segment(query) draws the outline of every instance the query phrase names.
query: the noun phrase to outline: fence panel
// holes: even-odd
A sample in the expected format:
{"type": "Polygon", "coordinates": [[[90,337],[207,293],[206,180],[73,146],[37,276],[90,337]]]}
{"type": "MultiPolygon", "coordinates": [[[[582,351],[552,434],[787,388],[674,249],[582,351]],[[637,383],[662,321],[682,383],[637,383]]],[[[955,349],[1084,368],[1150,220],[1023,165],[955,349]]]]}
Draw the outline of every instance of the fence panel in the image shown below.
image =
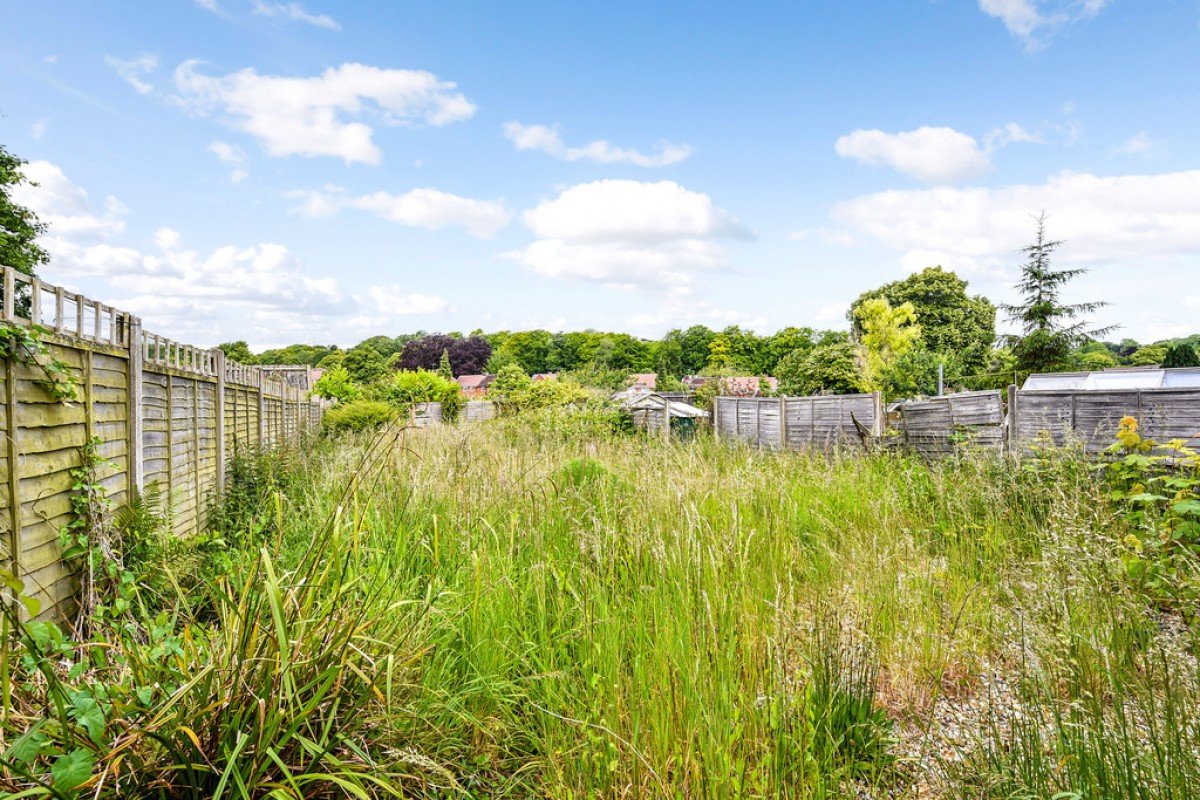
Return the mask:
{"type": "Polygon", "coordinates": [[[900,429],[904,436],[906,446],[924,456],[934,457],[952,453],[958,447],[966,445],[992,450],[1001,450],[1004,444],[1004,417],[1001,393],[997,390],[961,393],[900,404],[900,429]]]}
{"type": "MultiPolygon", "coordinates": [[[[53,357],[65,364],[77,386],[78,400],[63,404],[44,386],[46,374],[18,358],[7,358],[0,372],[0,429],[4,436],[0,464],[0,566],[20,578],[42,606],[38,617],[64,619],[75,611],[78,590],[77,565],[63,562],[59,531],[74,519],[71,471],[83,465],[82,448],[90,441],[96,442],[95,478],[116,507],[128,501],[131,490],[157,481],[170,501],[167,511],[172,530],[183,536],[203,528],[209,499],[222,488],[230,456],[240,450],[298,440],[303,431],[319,427],[324,404],[309,401],[300,387],[283,385],[283,374],[266,378],[258,368],[227,362],[219,351],[206,350],[143,332],[138,318],[0,266],[0,322],[20,327],[38,323],[50,331],[42,336],[53,357]],[[269,419],[263,420],[264,403],[269,405],[269,419]]],[[[0,602],[16,603],[7,588],[0,593],[0,602]]]]}
{"type": "Polygon", "coordinates": [[[856,420],[868,433],[877,434],[882,426],[881,397],[875,393],[855,395],[775,398],[746,398],[720,397],[716,399],[716,429],[719,436],[744,440],[765,448],[785,448],[799,449],[813,447],[823,449],[849,444],[862,446],[856,420]]]}
{"type": "Polygon", "coordinates": [[[1193,447],[1200,446],[1200,389],[1182,388],[1178,389],[1136,389],[1100,391],[1013,391],[1009,420],[1014,450],[1024,451],[1041,437],[1048,436],[1057,446],[1076,440],[1090,453],[1099,453],[1114,442],[1120,419],[1125,416],[1137,417],[1143,437],[1160,442],[1182,439],[1193,447]]]}

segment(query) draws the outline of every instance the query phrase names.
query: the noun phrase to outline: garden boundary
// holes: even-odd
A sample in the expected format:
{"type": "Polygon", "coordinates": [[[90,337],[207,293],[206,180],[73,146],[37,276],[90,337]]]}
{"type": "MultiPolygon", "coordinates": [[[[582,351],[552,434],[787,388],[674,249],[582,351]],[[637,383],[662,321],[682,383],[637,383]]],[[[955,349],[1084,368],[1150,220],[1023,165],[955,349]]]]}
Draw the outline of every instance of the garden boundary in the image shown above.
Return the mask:
{"type": "Polygon", "coordinates": [[[96,442],[92,479],[116,508],[126,502],[132,492],[157,483],[167,499],[165,510],[172,532],[187,536],[204,528],[209,499],[224,492],[227,471],[234,455],[298,441],[305,432],[319,429],[324,405],[265,370],[227,360],[222,351],[186,345],[143,330],[140,318],[3,266],[2,322],[6,327],[39,326],[50,357],[63,363],[76,385],[77,398],[63,402],[47,389],[45,371],[24,357],[6,357],[0,377],[0,425],[4,444],[0,457],[0,568],[22,580],[26,594],[41,602],[40,618],[67,618],[79,589],[74,567],[63,561],[59,532],[76,518],[75,496],[79,493],[78,469],[88,468],[82,451],[89,442],[96,442]]]}

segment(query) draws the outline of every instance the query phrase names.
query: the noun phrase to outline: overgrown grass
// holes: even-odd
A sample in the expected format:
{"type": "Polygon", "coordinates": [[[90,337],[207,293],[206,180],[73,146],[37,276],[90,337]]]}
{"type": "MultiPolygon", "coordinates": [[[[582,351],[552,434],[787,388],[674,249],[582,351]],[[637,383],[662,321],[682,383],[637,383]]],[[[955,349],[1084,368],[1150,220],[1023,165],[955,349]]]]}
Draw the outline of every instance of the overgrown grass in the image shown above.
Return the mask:
{"type": "Polygon", "coordinates": [[[608,425],[572,420],[570,433],[517,418],[476,426],[344,439],[266,495],[252,493],[225,514],[237,552],[226,575],[205,583],[214,618],[197,619],[186,595],[148,624],[143,640],[110,629],[88,644],[40,642],[36,626],[6,658],[15,687],[3,710],[4,787],[50,796],[54,765],[76,751],[91,760],[82,792],[104,797],[274,796],[812,798],[909,792],[926,783],[946,797],[1185,797],[1196,779],[1196,692],[1186,631],[1170,640],[1179,657],[1164,658],[1156,621],[1123,582],[1115,545],[1129,533],[1090,471],[1071,459],[1049,460],[1033,472],[980,455],[932,465],[908,458],[764,453],[703,438],[686,445],[612,434],[608,425]],[[974,697],[985,669],[1013,674],[1029,725],[983,724],[952,759],[937,742],[937,708],[974,697]],[[1149,747],[1162,755],[1129,777],[1103,778],[1149,747]],[[77,710],[81,691],[90,691],[102,719],[77,710]],[[1155,727],[1122,729],[1115,712],[1155,727]]]}

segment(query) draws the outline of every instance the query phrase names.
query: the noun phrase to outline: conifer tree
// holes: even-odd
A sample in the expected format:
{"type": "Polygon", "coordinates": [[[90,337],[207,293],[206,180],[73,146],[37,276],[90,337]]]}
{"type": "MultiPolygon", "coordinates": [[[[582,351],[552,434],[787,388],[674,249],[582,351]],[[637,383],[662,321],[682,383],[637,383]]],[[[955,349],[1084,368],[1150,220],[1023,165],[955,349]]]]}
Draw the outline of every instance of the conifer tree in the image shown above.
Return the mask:
{"type": "Polygon", "coordinates": [[[1051,265],[1051,255],[1063,242],[1047,240],[1045,228],[1046,216],[1044,212],[1036,218],[1036,242],[1020,251],[1027,255],[1020,282],[1014,287],[1022,296],[1022,304],[1002,306],[1010,321],[1018,324],[1022,332],[1018,335],[1009,337],[1018,371],[1024,373],[1061,371],[1072,368],[1072,351],[1087,340],[1102,338],[1116,326],[1091,329],[1085,316],[1108,304],[1104,302],[1064,304],[1060,298],[1061,289],[1072,279],[1087,272],[1084,268],[1056,269],[1051,265]]]}

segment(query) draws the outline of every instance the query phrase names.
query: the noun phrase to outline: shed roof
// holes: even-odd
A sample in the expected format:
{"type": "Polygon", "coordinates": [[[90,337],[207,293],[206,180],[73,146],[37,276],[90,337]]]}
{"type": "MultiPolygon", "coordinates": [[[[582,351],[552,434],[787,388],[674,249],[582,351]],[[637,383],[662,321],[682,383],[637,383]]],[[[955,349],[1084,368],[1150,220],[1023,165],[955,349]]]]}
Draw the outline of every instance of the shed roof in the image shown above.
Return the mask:
{"type": "Polygon", "coordinates": [[[680,418],[708,418],[710,413],[690,404],[668,399],[656,394],[648,394],[638,398],[632,399],[622,404],[626,410],[647,409],[666,409],[671,417],[680,418]]]}
{"type": "Polygon", "coordinates": [[[1029,376],[1022,387],[1022,391],[1093,391],[1171,388],[1200,388],[1200,368],[1193,367],[1164,369],[1155,367],[1136,367],[1132,368],[1115,368],[1092,372],[1036,373],[1029,376]]]}

